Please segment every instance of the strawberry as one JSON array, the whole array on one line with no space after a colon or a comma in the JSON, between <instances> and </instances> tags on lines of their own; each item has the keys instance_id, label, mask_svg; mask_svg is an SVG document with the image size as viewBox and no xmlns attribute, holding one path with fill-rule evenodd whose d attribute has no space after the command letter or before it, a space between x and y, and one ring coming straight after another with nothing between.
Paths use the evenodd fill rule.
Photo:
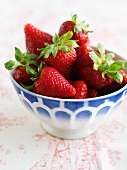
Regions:
<instances>
[{"instance_id":1,"label":"strawberry","mask_svg":"<svg viewBox=\"0 0 127 170\"><path fill-rule=\"evenodd\" d=\"M90 56L89 52L91 51L91 48L85 44L82 44L77 50L77 57L74 69L73 68L72 78L75 79L79 78L79 74L80 74L82 68L87 67L93 67L93 61Z\"/></svg>"},{"instance_id":2,"label":"strawberry","mask_svg":"<svg viewBox=\"0 0 127 170\"><path fill-rule=\"evenodd\" d=\"M127 84L127 74L124 72L126 71L120 70L120 72L123 76L123 79L121 83L119 83L114 80L113 81L110 85L106 87L99 90L99 92L102 96L103 95L109 94L118 90Z\"/></svg>"},{"instance_id":3,"label":"strawberry","mask_svg":"<svg viewBox=\"0 0 127 170\"><path fill-rule=\"evenodd\" d=\"M26 49L30 52L28 53L32 53L35 54L39 56L40 52L40 51L37 50L37 48L41 48L45 47L45 43L47 43L51 44L52 42L52 35L49 34L40 30L34 26L30 24L26 24L24 27L25 39L26 45Z\"/></svg>"},{"instance_id":4,"label":"strawberry","mask_svg":"<svg viewBox=\"0 0 127 170\"><path fill-rule=\"evenodd\" d=\"M66 79L70 79L71 73L76 61L77 56L76 51L74 48L78 47L78 46L75 40L70 40L73 34L72 32L67 32L67 33L63 35L60 38L56 33L55 36L53 38L53 44L46 44L46 47L41 49L40 58L42 55L43 59L42 60L49 66L54 68L58 70Z\"/></svg>"},{"instance_id":5,"label":"strawberry","mask_svg":"<svg viewBox=\"0 0 127 170\"><path fill-rule=\"evenodd\" d=\"M36 81L35 79L34 85L33 92L38 94L51 97L60 98L70 98L70 97L75 95L76 94L76 90L61 74L54 68L50 67L46 67L42 69L40 75Z\"/></svg>"},{"instance_id":6,"label":"strawberry","mask_svg":"<svg viewBox=\"0 0 127 170\"><path fill-rule=\"evenodd\" d=\"M76 90L76 94L70 98L74 99L84 99L88 97L88 90L87 85L84 81L78 80L76 81L70 81L70 83L74 86Z\"/></svg>"},{"instance_id":7,"label":"strawberry","mask_svg":"<svg viewBox=\"0 0 127 170\"><path fill-rule=\"evenodd\" d=\"M112 59L116 56L112 53L109 53L105 54L105 50L103 45L99 43L97 47L97 50L89 52L90 56L94 63L93 65L93 69L92 67L85 67L80 70L79 75L78 75L80 79L84 80L88 85L90 87L96 89L100 89L105 87L109 85L113 82L113 78L116 82L121 83L123 80L123 75L118 71L125 69L127 66L127 62L120 60L115 61Z\"/></svg>"},{"instance_id":8,"label":"strawberry","mask_svg":"<svg viewBox=\"0 0 127 170\"><path fill-rule=\"evenodd\" d=\"M32 84L32 80L29 78L33 77L31 75L27 73L26 68L25 66L20 66L15 69L14 70L13 75L16 81L21 84L24 84L28 85Z\"/></svg>"},{"instance_id":9,"label":"strawberry","mask_svg":"<svg viewBox=\"0 0 127 170\"><path fill-rule=\"evenodd\" d=\"M89 52L91 51L91 47L90 47L85 44L83 44L78 48L77 53L76 67L80 69L80 68L85 67L93 67L93 61L90 56Z\"/></svg>"},{"instance_id":10,"label":"strawberry","mask_svg":"<svg viewBox=\"0 0 127 170\"><path fill-rule=\"evenodd\" d=\"M85 81L90 88L96 89L100 89L106 86L107 86L112 83L113 79L109 77L108 77L106 74L104 79L102 76L102 74L100 70L95 70L91 67L85 67L83 68L79 71L79 73L78 78Z\"/></svg>"},{"instance_id":11,"label":"strawberry","mask_svg":"<svg viewBox=\"0 0 127 170\"><path fill-rule=\"evenodd\" d=\"M88 32L93 32L88 30L89 25L85 25L85 23L86 22L82 21L78 23L77 22L77 14L76 14L72 16L72 21L69 20L62 23L59 30L59 33L58 33L60 36L64 34L69 31L72 31L73 33L72 39L75 40L79 41L77 42L79 46L82 44L89 44L89 41Z\"/></svg>"},{"instance_id":12,"label":"strawberry","mask_svg":"<svg viewBox=\"0 0 127 170\"><path fill-rule=\"evenodd\" d=\"M27 50L24 54L19 50L21 49L15 48L15 59L16 59L15 61L11 60L9 60L9 61L5 63L5 68L9 70L10 70L14 69L13 74L14 77L17 82L23 86L24 85L29 85L33 84L32 78L34 77L34 78L38 76L38 73L36 72L37 70L37 66L38 68L39 64L36 60L38 56L34 55L36 54L30 54Z\"/></svg>"},{"instance_id":13,"label":"strawberry","mask_svg":"<svg viewBox=\"0 0 127 170\"><path fill-rule=\"evenodd\" d=\"M89 88L88 91L88 97L90 98L99 97L99 94L97 90Z\"/></svg>"}]
</instances>

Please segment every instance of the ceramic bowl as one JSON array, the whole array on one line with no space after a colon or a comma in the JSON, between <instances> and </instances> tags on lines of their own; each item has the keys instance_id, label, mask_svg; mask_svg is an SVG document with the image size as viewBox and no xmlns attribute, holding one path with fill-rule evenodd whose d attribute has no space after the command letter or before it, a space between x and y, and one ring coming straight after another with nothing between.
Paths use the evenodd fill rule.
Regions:
<instances>
[{"instance_id":1,"label":"ceramic bowl","mask_svg":"<svg viewBox=\"0 0 127 170\"><path fill-rule=\"evenodd\" d=\"M99 97L94 98L82 99L63 99L48 97L36 94L26 90L19 85L15 80L13 77L13 71L11 71L10 74L11 80L20 100L25 107L41 121L43 127L46 131L52 135L60 138L69 139L76 139L85 137L95 132L104 119L112 113L121 103L125 97L127 93L127 85L124 86L124 87L117 91L110 94ZM122 58L117 55L116 54L116 59L120 59Z\"/></svg>"}]
</instances>

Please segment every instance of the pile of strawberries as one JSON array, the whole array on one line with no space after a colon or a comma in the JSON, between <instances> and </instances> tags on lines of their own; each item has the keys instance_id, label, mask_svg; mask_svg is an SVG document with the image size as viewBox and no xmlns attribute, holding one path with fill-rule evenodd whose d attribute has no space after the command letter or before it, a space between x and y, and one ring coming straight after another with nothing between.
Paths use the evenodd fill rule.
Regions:
<instances>
[{"instance_id":1,"label":"pile of strawberries","mask_svg":"<svg viewBox=\"0 0 127 170\"><path fill-rule=\"evenodd\" d=\"M72 16L72 20L66 21L62 23L59 29L59 32L53 36L43 31L42 31L30 24L26 24L24 28L25 39L26 47L26 52L22 53L19 48L15 48L15 57L16 61L11 60L5 63L5 67L9 70L13 70L13 75L16 81L22 86L28 90L41 95L57 98L80 99L90 98L99 96L111 93L119 89L124 86L127 82L127 75L124 70L127 66L127 62L120 60L115 61L112 59L116 56L112 53L106 53L103 45L99 42L96 48L92 48L89 38L88 33L93 31L88 30L89 25L88 25L83 21L77 23L77 16L76 14Z\"/></svg>"}]
</instances>

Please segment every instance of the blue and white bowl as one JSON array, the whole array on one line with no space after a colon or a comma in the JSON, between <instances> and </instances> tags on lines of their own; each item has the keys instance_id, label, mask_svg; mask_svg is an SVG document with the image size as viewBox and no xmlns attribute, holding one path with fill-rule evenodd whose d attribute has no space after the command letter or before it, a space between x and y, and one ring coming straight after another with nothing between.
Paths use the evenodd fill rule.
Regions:
<instances>
[{"instance_id":1,"label":"blue and white bowl","mask_svg":"<svg viewBox=\"0 0 127 170\"><path fill-rule=\"evenodd\" d=\"M20 100L21 100L22 104L41 121L44 129L49 133L55 136L60 138L71 139L75 139L85 137L95 132L101 123L104 118L105 118L115 110L121 103L125 97L127 93L127 85L115 92L104 96L94 98L82 99L61 99L49 97L44 96L36 94L26 90L19 85L14 79L11 71L10 75L12 82Z\"/></svg>"}]
</instances>

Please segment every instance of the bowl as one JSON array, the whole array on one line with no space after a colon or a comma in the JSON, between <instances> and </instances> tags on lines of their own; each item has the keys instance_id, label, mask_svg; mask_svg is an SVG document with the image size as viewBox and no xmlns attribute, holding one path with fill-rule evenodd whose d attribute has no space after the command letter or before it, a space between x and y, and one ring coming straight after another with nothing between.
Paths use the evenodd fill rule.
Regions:
<instances>
[{"instance_id":1,"label":"bowl","mask_svg":"<svg viewBox=\"0 0 127 170\"><path fill-rule=\"evenodd\" d=\"M126 85L119 90L110 94L94 98L82 99L63 99L48 97L36 94L25 89L18 84L13 77L13 70L12 72L11 70L10 75L11 80L20 100L27 110L31 112L33 114L39 119L42 124L43 128L50 134L54 136L59 138L70 139L77 139L85 137L90 135L95 132L106 117L112 114L115 109L119 106L124 99L127 93L127 85ZM115 53L116 59L124 59L117 55ZM111 51L106 51L109 52Z\"/></svg>"}]
</instances>

